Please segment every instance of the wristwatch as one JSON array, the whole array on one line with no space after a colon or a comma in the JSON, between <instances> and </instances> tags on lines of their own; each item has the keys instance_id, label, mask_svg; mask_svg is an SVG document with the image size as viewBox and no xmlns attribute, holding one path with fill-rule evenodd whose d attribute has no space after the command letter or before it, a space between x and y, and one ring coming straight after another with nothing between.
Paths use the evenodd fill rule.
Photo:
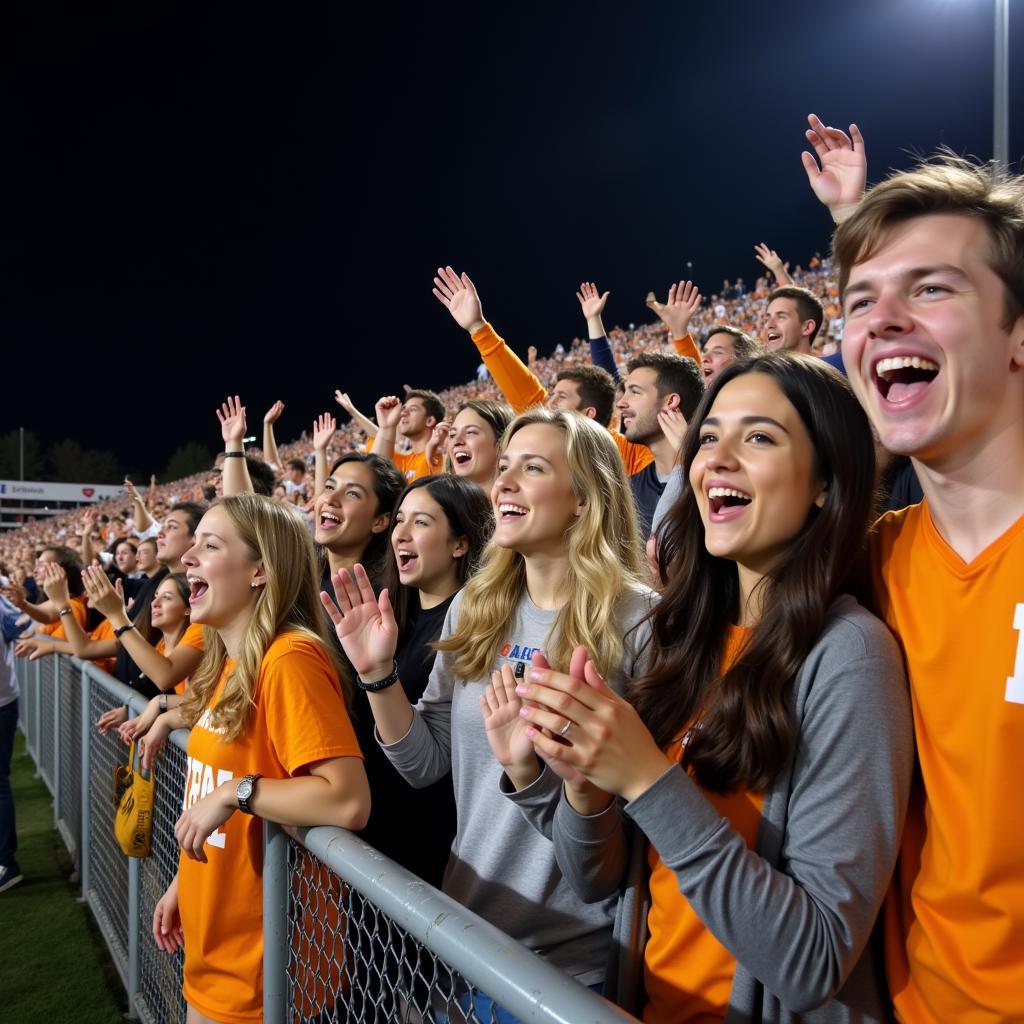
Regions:
<instances>
[{"instance_id":1,"label":"wristwatch","mask_svg":"<svg viewBox=\"0 0 1024 1024\"><path fill-rule=\"evenodd\" d=\"M253 797L256 782L262 777L260 774L249 774L242 778L238 783L236 787L236 797L238 804L239 810L250 815L254 813L251 808L249 802Z\"/></svg>"}]
</instances>

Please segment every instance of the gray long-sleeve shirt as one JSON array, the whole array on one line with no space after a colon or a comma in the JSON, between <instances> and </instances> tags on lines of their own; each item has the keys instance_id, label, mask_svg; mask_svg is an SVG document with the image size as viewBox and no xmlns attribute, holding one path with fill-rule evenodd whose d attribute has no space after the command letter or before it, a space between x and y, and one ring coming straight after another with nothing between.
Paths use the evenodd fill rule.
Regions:
<instances>
[{"instance_id":1,"label":"gray long-sleeve shirt","mask_svg":"<svg viewBox=\"0 0 1024 1024\"><path fill-rule=\"evenodd\" d=\"M895 864L906 809L913 762L913 737L905 674L897 646L885 626L848 596L837 600L824 634L811 651L795 681L792 704L798 735L795 751L766 794L756 848L750 849L679 766L671 768L630 804L613 803L605 812L588 818L576 814L563 796L552 821L559 863L582 898L606 898L629 875L616 928L620 956L632 961L616 971L620 989L636 992L645 931L646 843L630 843L625 817L632 819L677 877L681 891L700 918L737 960L727 1019L731 1022L764 1021L885 1022L889 1013L885 981L867 945Z\"/></svg>"},{"instance_id":2,"label":"gray long-sleeve shirt","mask_svg":"<svg viewBox=\"0 0 1024 1024\"><path fill-rule=\"evenodd\" d=\"M452 654L441 652L436 659L426 691L417 706L409 732L393 744L381 746L394 765L413 786L427 786L451 769L457 810L457 831L443 885L444 892L586 985L603 980L615 910L615 895L588 905L576 895L560 874L551 841L529 826L517 807L500 794L499 785L504 773L489 747L479 705L482 687L490 678L463 683L451 671ZM521 673L527 669L534 649L544 650L558 613L539 609L525 594L513 616L494 668L507 664ZM649 632L644 628L631 630L651 607L652 592L645 589L625 595L615 617L627 645L623 664L608 682L621 692L625 680L635 671ZM561 781L546 769L523 795L553 808L557 805ZM452 603L441 634L443 640L454 632L463 596L461 592Z\"/></svg>"}]
</instances>

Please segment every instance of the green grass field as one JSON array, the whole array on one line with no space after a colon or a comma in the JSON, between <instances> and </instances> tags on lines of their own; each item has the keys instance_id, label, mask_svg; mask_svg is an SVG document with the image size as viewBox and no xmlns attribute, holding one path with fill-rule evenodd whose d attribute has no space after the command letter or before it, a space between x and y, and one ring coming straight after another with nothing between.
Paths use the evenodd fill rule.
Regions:
<instances>
[{"instance_id":1,"label":"green grass field","mask_svg":"<svg viewBox=\"0 0 1024 1024\"><path fill-rule=\"evenodd\" d=\"M25 881L0 895L0 1018L7 1024L112 1024L120 1021L127 1008L124 993L102 941L85 906L76 901L80 891L69 883L70 859L53 825L52 801L42 782L34 776L34 765L25 752L24 737L17 734L11 779L16 807L18 838L18 859Z\"/></svg>"}]
</instances>

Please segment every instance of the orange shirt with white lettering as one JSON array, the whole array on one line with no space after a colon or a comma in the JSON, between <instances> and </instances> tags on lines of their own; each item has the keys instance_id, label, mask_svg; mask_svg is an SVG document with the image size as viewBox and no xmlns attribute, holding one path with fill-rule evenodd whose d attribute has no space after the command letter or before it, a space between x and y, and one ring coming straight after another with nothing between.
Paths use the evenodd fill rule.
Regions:
<instances>
[{"instance_id":1,"label":"orange shirt with white lettering","mask_svg":"<svg viewBox=\"0 0 1024 1024\"><path fill-rule=\"evenodd\" d=\"M1024 695L1024 517L968 564L939 535L926 502L882 517L872 538L872 558L878 610L902 646L907 662L920 771L910 805L896 876L886 904L886 962L889 984L899 1019L912 1024L993 1024L997 1021L1024 1021Z\"/></svg>"},{"instance_id":2,"label":"orange shirt with white lettering","mask_svg":"<svg viewBox=\"0 0 1024 1024\"><path fill-rule=\"evenodd\" d=\"M319 643L294 631L276 637L264 657L253 695L254 705L242 735L226 744L212 729L208 710L190 731L184 804L187 808L225 782L256 773L276 780L307 774L309 764L335 757L362 757L345 705L336 671ZM226 1024L244 1024L262 1019L263 980L262 857L262 820L237 810L205 843L206 864L181 856L179 866L179 908L185 939L184 994L188 1003L201 1013ZM229 659L209 705L216 705L233 663Z\"/></svg>"},{"instance_id":3,"label":"orange shirt with white lettering","mask_svg":"<svg viewBox=\"0 0 1024 1024\"><path fill-rule=\"evenodd\" d=\"M727 1009L736 967L735 959L706 926L681 892L676 874L664 865L654 846L648 848L651 906L648 917L649 937L645 950L645 984L648 1001L642 1018L647 1024L702 1024L723 1020ZM699 788L706 798L743 838L748 848L754 848L763 811L764 795L740 789L724 795ZM751 631L747 628L731 627L727 637L721 672L726 673ZM665 752L678 762L682 758L683 744L682 739Z\"/></svg>"}]
</instances>

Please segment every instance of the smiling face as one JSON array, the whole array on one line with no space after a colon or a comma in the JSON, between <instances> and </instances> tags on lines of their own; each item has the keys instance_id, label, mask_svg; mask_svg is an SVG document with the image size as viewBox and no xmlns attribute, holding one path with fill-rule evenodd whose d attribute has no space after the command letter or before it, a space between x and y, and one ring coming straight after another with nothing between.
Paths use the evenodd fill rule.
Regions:
<instances>
[{"instance_id":1,"label":"smiling face","mask_svg":"<svg viewBox=\"0 0 1024 1024\"><path fill-rule=\"evenodd\" d=\"M262 565L242 539L228 514L219 506L213 506L203 517L197 528L194 543L181 558L191 587L191 620L221 630L236 627L250 618L260 588L265 582Z\"/></svg>"},{"instance_id":2,"label":"smiling face","mask_svg":"<svg viewBox=\"0 0 1024 1024\"><path fill-rule=\"evenodd\" d=\"M158 587L151 604L151 621L154 627L164 632L170 633L178 629L185 619L189 611L189 606L183 601L177 585L171 579L165 579Z\"/></svg>"},{"instance_id":3,"label":"smiling face","mask_svg":"<svg viewBox=\"0 0 1024 1024\"><path fill-rule=\"evenodd\" d=\"M733 336L725 333L717 333L709 336L705 343L702 355L702 368L705 380L705 385L709 386L714 379L726 365L736 360Z\"/></svg>"},{"instance_id":4,"label":"smiling face","mask_svg":"<svg viewBox=\"0 0 1024 1024\"><path fill-rule=\"evenodd\" d=\"M657 394L657 371L649 367L640 367L630 372L625 381L624 392L616 407L620 413L622 434L631 442L639 444L648 444L662 436L662 430L658 420L658 413L663 403Z\"/></svg>"},{"instance_id":5,"label":"smiling face","mask_svg":"<svg viewBox=\"0 0 1024 1024\"><path fill-rule=\"evenodd\" d=\"M801 321L796 299L789 297L779 297L769 303L766 314L763 332L765 349L769 351L783 350L810 353L810 337L814 329L814 320Z\"/></svg>"},{"instance_id":6,"label":"smiling face","mask_svg":"<svg viewBox=\"0 0 1024 1024\"><path fill-rule=\"evenodd\" d=\"M489 486L494 477L498 450L498 444L491 426L474 409L466 408L457 413L452 425L446 450L451 461L454 475L473 480L485 486Z\"/></svg>"},{"instance_id":7,"label":"smiling face","mask_svg":"<svg viewBox=\"0 0 1024 1024\"><path fill-rule=\"evenodd\" d=\"M815 471L815 455L809 434L798 413L771 376L751 371L730 381L719 392L700 429L700 446L690 468L689 478L704 525L706 549L713 555L731 560L761 577L771 571L790 541L802 531L813 505L823 500L824 486Z\"/></svg>"},{"instance_id":8,"label":"smiling face","mask_svg":"<svg viewBox=\"0 0 1024 1024\"><path fill-rule=\"evenodd\" d=\"M573 491L570 467L566 458L564 436L558 428L547 424L534 423L524 426L513 435L498 461L498 474L491 493L496 519L494 543L524 555L539 554L557 555L565 551L565 534L581 510L580 500Z\"/></svg>"},{"instance_id":9,"label":"smiling face","mask_svg":"<svg viewBox=\"0 0 1024 1024\"><path fill-rule=\"evenodd\" d=\"M1005 308L1003 283L987 264L988 236L982 221L959 215L923 216L889 230L875 255L852 267L844 298L845 327L842 350L850 381L886 449L896 454L912 455L928 464L956 452L967 453L1022 419L1024 317L1007 330L1002 324Z\"/></svg>"},{"instance_id":10,"label":"smiling face","mask_svg":"<svg viewBox=\"0 0 1024 1024\"><path fill-rule=\"evenodd\" d=\"M175 510L168 513L157 536L157 557L161 564L170 567L175 567L180 563L181 555L192 546L193 537L189 529L188 517L183 510Z\"/></svg>"},{"instance_id":11,"label":"smiling face","mask_svg":"<svg viewBox=\"0 0 1024 1024\"><path fill-rule=\"evenodd\" d=\"M326 482L324 491L316 500L314 506L314 539L332 551L362 553L373 534L382 532L388 525L388 515L380 512L374 486L373 471L364 463L357 460L340 464Z\"/></svg>"},{"instance_id":12,"label":"smiling face","mask_svg":"<svg viewBox=\"0 0 1024 1024\"><path fill-rule=\"evenodd\" d=\"M455 592L459 586L457 559L466 553L468 546L466 538L453 538L447 517L442 507L431 495L426 485L409 492L395 516L395 525L390 537L402 584L430 593L445 596Z\"/></svg>"}]
</instances>

